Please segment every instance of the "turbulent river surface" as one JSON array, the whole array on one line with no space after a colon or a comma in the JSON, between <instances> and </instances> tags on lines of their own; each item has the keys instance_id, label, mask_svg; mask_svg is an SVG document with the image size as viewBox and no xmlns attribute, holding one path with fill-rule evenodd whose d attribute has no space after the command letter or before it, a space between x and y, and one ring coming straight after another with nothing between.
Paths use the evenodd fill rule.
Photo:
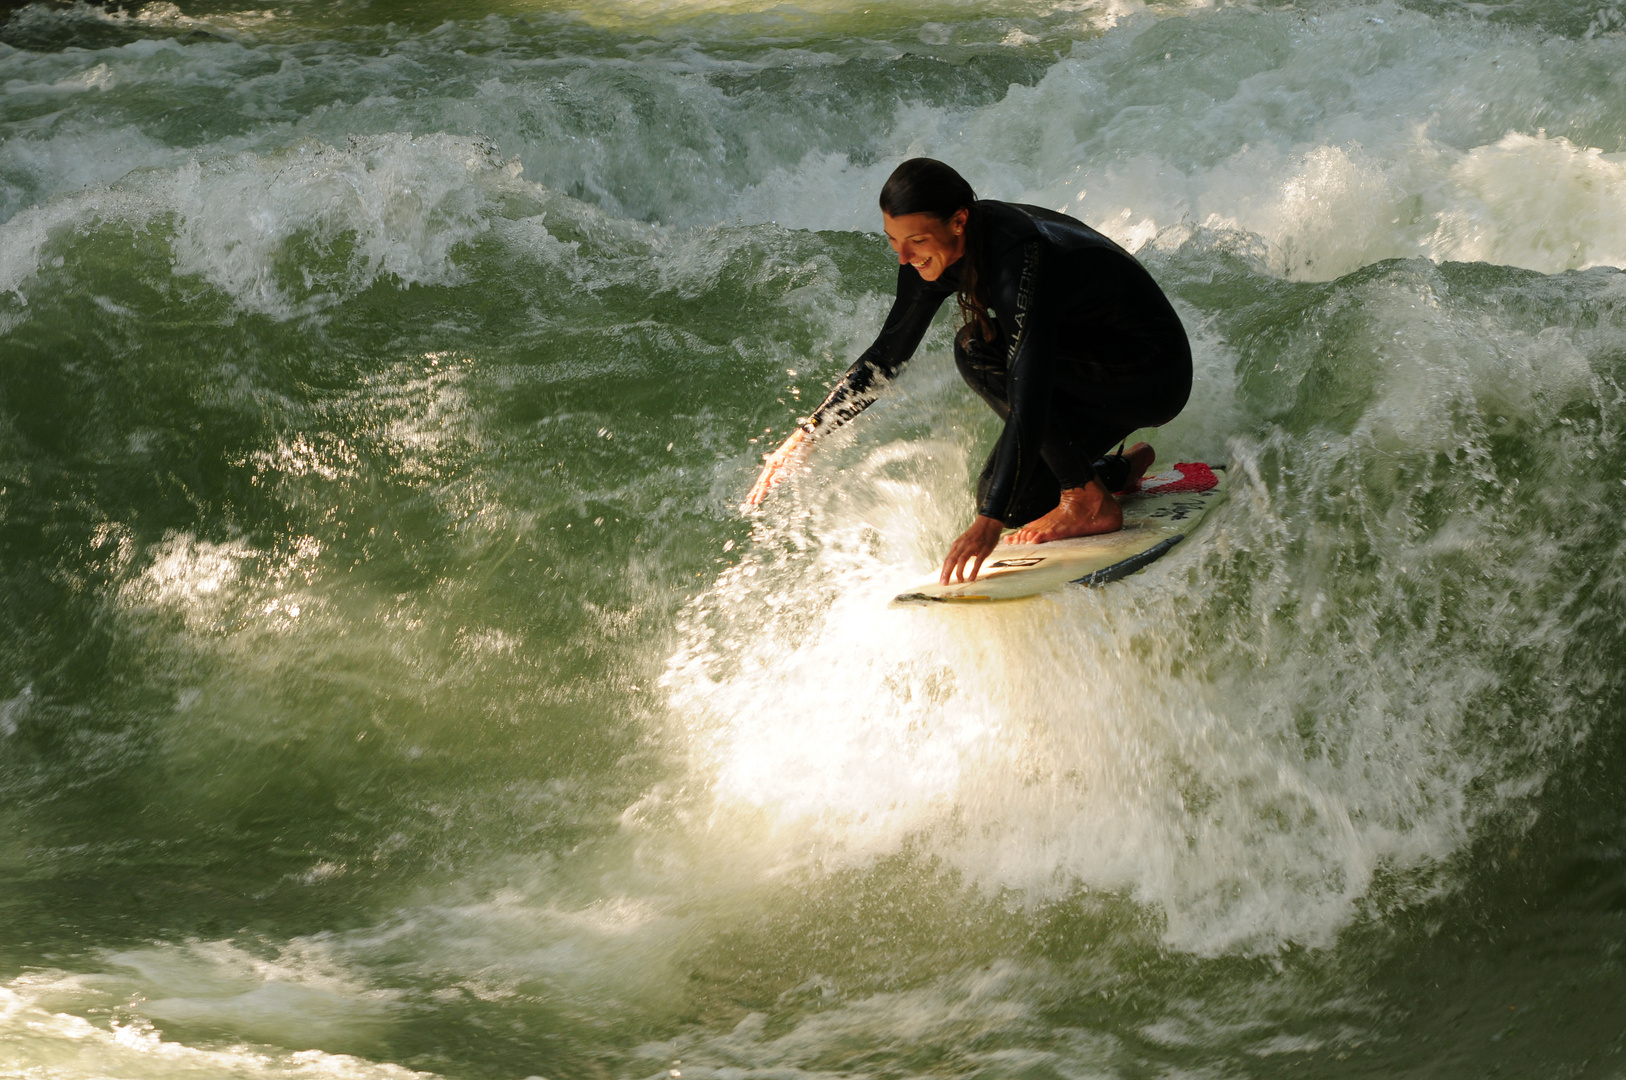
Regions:
<instances>
[{"instance_id":1,"label":"turbulent river surface","mask_svg":"<svg viewBox=\"0 0 1626 1080\"><path fill-rule=\"evenodd\" d=\"M553 0L185 0L11 7L0 32L0 1075L36 1078L1109 1077L1626 1077L1626 273L1626 6L1590 0L1235 3ZM889 608L970 520L974 477L997 423L955 377L947 312L889 393L752 517L737 510L762 455L875 335L896 273L874 204L885 174L915 153L949 160L985 195L1064 208L1134 249L1176 302L1197 357L1193 404L1153 438L1163 459L1225 463L1233 489L1195 539L1137 578L987 610Z\"/></svg>"}]
</instances>

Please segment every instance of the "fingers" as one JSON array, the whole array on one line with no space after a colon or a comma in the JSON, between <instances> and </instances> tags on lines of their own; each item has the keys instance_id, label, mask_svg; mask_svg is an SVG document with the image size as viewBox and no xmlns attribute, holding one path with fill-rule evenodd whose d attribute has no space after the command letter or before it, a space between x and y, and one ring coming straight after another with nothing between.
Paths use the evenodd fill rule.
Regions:
<instances>
[{"instance_id":1,"label":"fingers","mask_svg":"<svg viewBox=\"0 0 1626 1080\"><path fill-rule=\"evenodd\" d=\"M746 506L754 507L760 504L770 490L784 479L783 475L784 467L782 463L770 463L763 471L748 495L746 501Z\"/></svg>"},{"instance_id":2,"label":"fingers","mask_svg":"<svg viewBox=\"0 0 1626 1080\"><path fill-rule=\"evenodd\" d=\"M959 582L976 581L984 561L998 546L1002 523L996 519L979 515L975 522L953 542L941 568L939 583L947 586L957 578Z\"/></svg>"},{"instance_id":3,"label":"fingers","mask_svg":"<svg viewBox=\"0 0 1626 1080\"><path fill-rule=\"evenodd\" d=\"M943 564L940 575L940 584L947 585L957 582L974 581L988 552L980 550L980 546L963 535L953 545ZM971 570L968 577L965 569L969 563Z\"/></svg>"},{"instance_id":4,"label":"fingers","mask_svg":"<svg viewBox=\"0 0 1626 1080\"><path fill-rule=\"evenodd\" d=\"M967 567L975 561L980 561L975 542L962 542L961 550L957 560L956 577L959 582L964 582L973 579L966 574Z\"/></svg>"},{"instance_id":5,"label":"fingers","mask_svg":"<svg viewBox=\"0 0 1626 1080\"><path fill-rule=\"evenodd\" d=\"M759 505L771 486L773 467L770 465L762 471L743 503L744 508L752 508Z\"/></svg>"},{"instance_id":6,"label":"fingers","mask_svg":"<svg viewBox=\"0 0 1626 1080\"><path fill-rule=\"evenodd\" d=\"M781 466L771 462L764 468L742 505L744 509L754 508L760 504L770 489L778 483L780 478L779 474Z\"/></svg>"},{"instance_id":7,"label":"fingers","mask_svg":"<svg viewBox=\"0 0 1626 1080\"><path fill-rule=\"evenodd\" d=\"M743 510L754 508L760 504L770 490L787 478L788 472L801 443L805 440L805 433L798 428L781 446L766 456L766 464L742 505Z\"/></svg>"}]
</instances>

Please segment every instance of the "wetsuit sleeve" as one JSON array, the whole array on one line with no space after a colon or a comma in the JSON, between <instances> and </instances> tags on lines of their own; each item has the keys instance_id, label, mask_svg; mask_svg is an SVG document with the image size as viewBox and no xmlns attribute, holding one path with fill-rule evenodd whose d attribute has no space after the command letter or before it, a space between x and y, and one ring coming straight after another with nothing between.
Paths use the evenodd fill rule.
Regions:
<instances>
[{"instance_id":1,"label":"wetsuit sleeve","mask_svg":"<svg viewBox=\"0 0 1626 1080\"><path fill-rule=\"evenodd\" d=\"M874 402L886 380L893 378L918 347L936 313L952 289L925 282L913 267L900 265L896 299L877 338L847 370L803 427L812 434L823 434L847 422Z\"/></svg>"},{"instance_id":2,"label":"wetsuit sleeve","mask_svg":"<svg viewBox=\"0 0 1626 1080\"><path fill-rule=\"evenodd\" d=\"M1000 269L1004 285L997 300L1002 318L1009 309L1010 319L1006 360L1010 413L996 448L994 466L979 514L1005 520L1030 471L1039 464L1055 378L1055 345L1057 317L1061 298L1053 295L1046 265L1046 245L1035 239L1013 248Z\"/></svg>"}]
</instances>

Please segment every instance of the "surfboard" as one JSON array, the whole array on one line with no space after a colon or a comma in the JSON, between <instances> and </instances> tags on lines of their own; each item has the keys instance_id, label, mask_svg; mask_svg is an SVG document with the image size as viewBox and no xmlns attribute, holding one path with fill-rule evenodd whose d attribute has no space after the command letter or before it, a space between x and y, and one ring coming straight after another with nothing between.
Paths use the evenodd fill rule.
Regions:
<instances>
[{"instance_id":1,"label":"surfboard","mask_svg":"<svg viewBox=\"0 0 1626 1080\"><path fill-rule=\"evenodd\" d=\"M1072 583L1094 587L1118 580L1151 564L1191 534L1211 508L1221 500L1226 488L1224 468L1198 463L1180 463L1165 472L1143 478L1138 491L1117 496L1126 516L1123 530L1108 534L1025 545L1001 543L983 564L978 580L944 586L933 580L896 595L894 603L982 602L1030 597Z\"/></svg>"}]
</instances>

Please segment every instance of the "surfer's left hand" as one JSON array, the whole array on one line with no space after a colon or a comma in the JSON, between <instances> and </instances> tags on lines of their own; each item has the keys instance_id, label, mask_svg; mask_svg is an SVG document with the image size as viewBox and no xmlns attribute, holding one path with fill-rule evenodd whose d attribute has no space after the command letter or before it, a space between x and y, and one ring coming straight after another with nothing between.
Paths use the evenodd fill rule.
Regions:
<instances>
[{"instance_id":1,"label":"surfer's left hand","mask_svg":"<svg viewBox=\"0 0 1626 1080\"><path fill-rule=\"evenodd\" d=\"M975 580L985 559L997 546L1003 526L999 519L979 515L970 527L955 540L942 566L939 583L947 586L957 575L960 582ZM970 564L970 573L966 573L966 564Z\"/></svg>"}]
</instances>

